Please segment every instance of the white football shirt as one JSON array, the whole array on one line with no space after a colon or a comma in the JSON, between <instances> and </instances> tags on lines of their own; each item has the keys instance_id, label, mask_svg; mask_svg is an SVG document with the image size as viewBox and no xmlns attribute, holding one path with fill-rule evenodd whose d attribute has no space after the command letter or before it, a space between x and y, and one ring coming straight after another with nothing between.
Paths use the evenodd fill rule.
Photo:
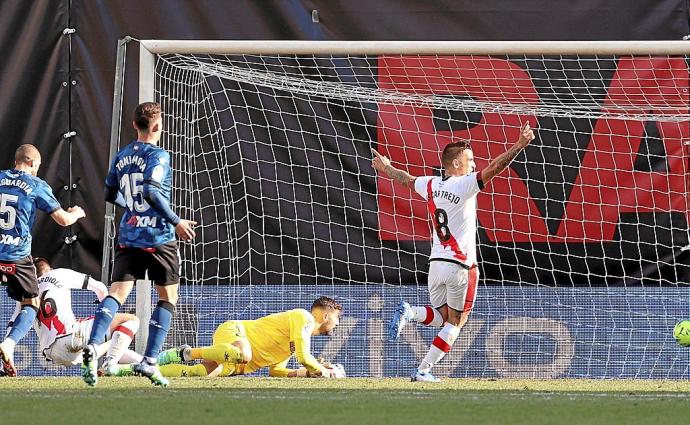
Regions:
<instances>
[{"instance_id":1,"label":"white football shirt","mask_svg":"<svg viewBox=\"0 0 690 425\"><path fill-rule=\"evenodd\" d=\"M477 260L476 249L476 231L477 213L476 196L482 188L479 174L475 172L465 176L458 176L445 178L437 177L416 177L415 182L415 191L426 200L433 226L432 232L433 240L430 260L444 260L460 263L469 267L475 264Z\"/></svg>"},{"instance_id":2,"label":"white football shirt","mask_svg":"<svg viewBox=\"0 0 690 425\"><path fill-rule=\"evenodd\" d=\"M87 275L69 269L59 268L47 272L38 279L40 308L34 327L38 336L41 351L50 346L58 336L72 333L75 326L78 322L73 312L70 289L88 289L96 293L97 297L101 299L107 295L107 289L104 284L91 278Z\"/></svg>"}]
</instances>

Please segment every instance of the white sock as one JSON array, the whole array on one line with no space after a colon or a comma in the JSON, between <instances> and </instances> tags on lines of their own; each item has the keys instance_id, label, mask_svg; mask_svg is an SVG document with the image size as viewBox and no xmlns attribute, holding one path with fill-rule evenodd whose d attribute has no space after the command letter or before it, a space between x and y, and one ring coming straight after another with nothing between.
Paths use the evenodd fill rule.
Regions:
<instances>
[{"instance_id":1,"label":"white sock","mask_svg":"<svg viewBox=\"0 0 690 425\"><path fill-rule=\"evenodd\" d=\"M416 306L411 307L414 313L413 321L422 323L422 324L433 327L441 327L443 324L443 319L440 313L435 309L429 306L420 307Z\"/></svg>"},{"instance_id":2,"label":"white sock","mask_svg":"<svg viewBox=\"0 0 690 425\"><path fill-rule=\"evenodd\" d=\"M129 346L139 327L139 319L131 319L121 324L115 328L106 357L112 361L115 364L119 363L120 359Z\"/></svg>"},{"instance_id":3,"label":"white sock","mask_svg":"<svg viewBox=\"0 0 690 425\"><path fill-rule=\"evenodd\" d=\"M432 343L428 352L418 367L418 372L426 373L448 353L458 336L461 328L446 322L444 326Z\"/></svg>"},{"instance_id":4,"label":"white sock","mask_svg":"<svg viewBox=\"0 0 690 425\"><path fill-rule=\"evenodd\" d=\"M1 343L3 350L9 357L13 357L16 344L14 340L9 338L5 338Z\"/></svg>"},{"instance_id":5,"label":"white sock","mask_svg":"<svg viewBox=\"0 0 690 425\"><path fill-rule=\"evenodd\" d=\"M99 344L94 345L96 349L96 358L99 358L105 355L109 349L110 345L110 341L106 341L105 343Z\"/></svg>"},{"instance_id":6,"label":"white sock","mask_svg":"<svg viewBox=\"0 0 690 425\"><path fill-rule=\"evenodd\" d=\"M129 349L124 351L120 358L119 363L124 364L140 363L143 359L143 356Z\"/></svg>"},{"instance_id":7,"label":"white sock","mask_svg":"<svg viewBox=\"0 0 690 425\"><path fill-rule=\"evenodd\" d=\"M193 360L191 355L192 353L192 347L185 347L182 352L182 357L184 361L189 361Z\"/></svg>"}]
</instances>

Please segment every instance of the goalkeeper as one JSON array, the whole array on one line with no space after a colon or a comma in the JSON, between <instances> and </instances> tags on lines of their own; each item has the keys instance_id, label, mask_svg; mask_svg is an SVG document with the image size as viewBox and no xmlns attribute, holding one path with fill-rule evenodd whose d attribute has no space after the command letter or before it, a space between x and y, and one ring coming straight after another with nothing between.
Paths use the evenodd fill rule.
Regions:
<instances>
[{"instance_id":1,"label":"goalkeeper","mask_svg":"<svg viewBox=\"0 0 690 425\"><path fill-rule=\"evenodd\" d=\"M160 370L164 376L180 377L195 376L227 376L247 374L265 367L269 367L269 375L275 377L322 377L333 378L344 377L344 371L341 365L331 365L315 358L310 351L310 341L312 335L329 335L338 324L342 308L335 300L327 297L319 297L313 303L310 311L303 309L295 309L269 315L255 320L227 321L219 326L213 336L213 343L210 347L192 348L188 346L166 350L159 355ZM287 369L287 363L293 354L303 367L298 369ZM200 364L190 365L176 364L194 360L203 360Z\"/></svg>"}]
</instances>

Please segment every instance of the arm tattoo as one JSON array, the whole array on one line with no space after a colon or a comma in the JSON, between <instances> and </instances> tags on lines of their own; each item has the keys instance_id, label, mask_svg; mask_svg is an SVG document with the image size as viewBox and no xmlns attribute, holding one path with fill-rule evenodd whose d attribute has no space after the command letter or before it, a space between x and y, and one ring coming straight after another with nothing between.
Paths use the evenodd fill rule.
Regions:
<instances>
[{"instance_id":1,"label":"arm tattoo","mask_svg":"<svg viewBox=\"0 0 690 425\"><path fill-rule=\"evenodd\" d=\"M512 147L492 161L486 169L481 172L482 183L485 185L497 175L504 171L515 158L524 148L514 145Z\"/></svg>"},{"instance_id":2,"label":"arm tattoo","mask_svg":"<svg viewBox=\"0 0 690 425\"><path fill-rule=\"evenodd\" d=\"M513 146L503 155L496 159L496 167L499 173L505 169L514 159L522 150L522 149Z\"/></svg>"},{"instance_id":3,"label":"arm tattoo","mask_svg":"<svg viewBox=\"0 0 690 425\"><path fill-rule=\"evenodd\" d=\"M402 170L398 170L390 165L388 165L385 170L386 174L392 179L397 182L406 186L409 186L414 179L411 175L406 172Z\"/></svg>"}]
</instances>

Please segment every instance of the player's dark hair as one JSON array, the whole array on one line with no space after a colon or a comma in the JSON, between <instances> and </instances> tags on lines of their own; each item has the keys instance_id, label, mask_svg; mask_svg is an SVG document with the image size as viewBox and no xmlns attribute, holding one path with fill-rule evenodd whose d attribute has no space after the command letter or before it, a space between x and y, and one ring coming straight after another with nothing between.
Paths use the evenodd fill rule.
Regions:
<instances>
[{"instance_id":1,"label":"player's dark hair","mask_svg":"<svg viewBox=\"0 0 690 425\"><path fill-rule=\"evenodd\" d=\"M42 257L33 257L33 262L34 266L36 269L36 273L37 277L40 277L51 269L51 266L48 260Z\"/></svg>"},{"instance_id":2,"label":"player's dark hair","mask_svg":"<svg viewBox=\"0 0 690 425\"><path fill-rule=\"evenodd\" d=\"M27 163L35 160L40 159L40 154L38 150L34 145L30 144L23 144L19 146L15 152L15 162L20 163Z\"/></svg>"},{"instance_id":3,"label":"player's dark hair","mask_svg":"<svg viewBox=\"0 0 690 425\"><path fill-rule=\"evenodd\" d=\"M463 151L467 149L471 149L469 142L462 140L464 141L453 142L446 145L442 153L442 165L444 169L450 168L453 160L457 158Z\"/></svg>"},{"instance_id":4,"label":"player's dark hair","mask_svg":"<svg viewBox=\"0 0 690 425\"><path fill-rule=\"evenodd\" d=\"M140 104L135 108L133 121L134 121L136 128L142 131L146 131L154 120L161 114L161 107L159 103L153 102L145 102Z\"/></svg>"},{"instance_id":5,"label":"player's dark hair","mask_svg":"<svg viewBox=\"0 0 690 425\"><path fill-rule=\"evenodd\" d=\"M328 297L323 296L318 298L314 301L312 305L312 309L317 308L322 308L326 309L342 311L342 306L337 302L333 299Z\"/></svg>"}]
</instances>

